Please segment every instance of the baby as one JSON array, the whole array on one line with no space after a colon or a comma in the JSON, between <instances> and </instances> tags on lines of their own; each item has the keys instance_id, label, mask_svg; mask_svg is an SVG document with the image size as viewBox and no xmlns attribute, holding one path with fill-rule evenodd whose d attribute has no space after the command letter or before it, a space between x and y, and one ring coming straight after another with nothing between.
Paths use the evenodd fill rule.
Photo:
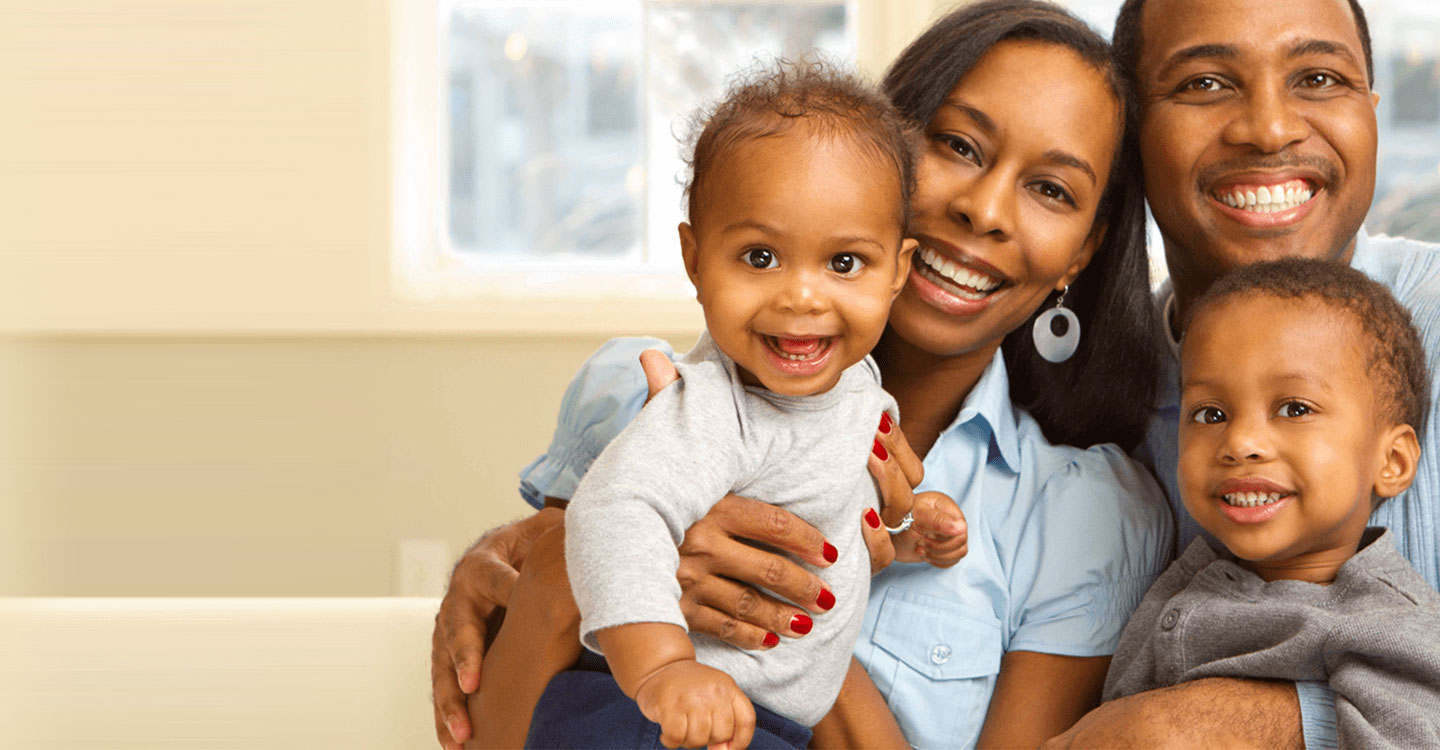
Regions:
<instances>
[{"instance_id":1,"label":"baby","mask_svg":"<svg viewBox=\"0 0 1440 750\"><path fill-rule=\"evenodd\" d=\"M565 558L586 648L603 653L612 676L580 668L551 681L541 699L526 744L549 747L746 746L805 746L813 726L835 701L850 662L868 596L870 564L857 520L865 508L878 508L877 489L867 470L877 418L895 420L895 401L880 388L878 369L868 355L884 330L891 303L906 282L916 242L905 237L916 161L914 134L882 95L857 81L816 65L789 66L735 87L706 120L693 149L688 218L678 229L684 264L704 311L706 330L696 347L675 363L681 380L660 392L598 458L579 484L565 514ZM810 567L826 583L817 600L827 614L792 627L807 636L775 649L780 639L771 632L762 650L746 651L688 631L679 604L677 546L688 528L731 491L782 506L814 525L825 537L827 568ZM897 525L906 508L889 508L885 522ZM952 564L964 550L958 547L949 559L932 554L935 564ZM485 664L509 663L496 653Z\"/></svg>"},{"instance_id":2,"label":"baby","mask_svg":"<svg viewBox=\"0 0 1440 750\"><path fill-rule=\"evenodd\" d=\"M1408 314L1383 287L1354 269L1327 262L1296 259L1250 265L1219 280L1194 306L1182 344L1179 482L1183 502L1194 519L1228 549L1219 551L1197 538L1150 589L1123 632L1104 687L1105 701L1208 676L1328 683L1334 694L1341 746L1440 746L1440 597L1394 548L1388 529L1366 526L1373 508L1408 488L1415 475L1430 388L1422 344Z\"/></svg>"}]
</instances>

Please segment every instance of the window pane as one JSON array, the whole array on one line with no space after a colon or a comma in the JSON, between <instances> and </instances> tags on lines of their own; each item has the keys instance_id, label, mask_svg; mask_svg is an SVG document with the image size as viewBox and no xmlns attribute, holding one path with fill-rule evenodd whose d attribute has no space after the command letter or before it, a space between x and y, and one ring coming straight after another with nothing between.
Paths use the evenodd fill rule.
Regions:
<instances>
[{"instance_id":1,"label":"window pane","mask_svg":"<svg viewBox=\"0 0 1440 750\"><path fill-rule=\"evenodd\" d=\"M578 258L651 261L679 270L675 226L681 218L683 166L679 143L692 110L721 93L725 79L740 69L781 56L795 58L819 50L834 60L852 60L845 1L789 3L589 2L470 2L454 2L447 18L448 66L448 207L445 222L451 249L490 256L558 260Z\"/></svg>"},{"instance_id":2,"label":"window pane","mask_svg":"<svg viewBox=\"0 0 1440 750\"><path fill-rule=\"evenodd\" d=\"M637 255L641 224L642 153L640 55L641 7L632 3L534 3L456 4L449 18L449 84L450 162L448 231L451 246L458 250L480 250L490 254L541 257L560 255L613 256Z\"/></svg>"}]
</instances>

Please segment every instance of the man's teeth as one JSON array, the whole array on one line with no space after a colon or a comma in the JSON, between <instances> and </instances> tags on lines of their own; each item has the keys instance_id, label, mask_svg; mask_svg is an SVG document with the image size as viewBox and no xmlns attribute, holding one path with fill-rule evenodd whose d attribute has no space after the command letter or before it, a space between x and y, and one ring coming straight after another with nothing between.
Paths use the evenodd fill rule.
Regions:
<instances>
[{"instance_id":1,"label":"man's teeth","mask_svg":"<svg viewBox=\"0 0 1440 750\"><path fill-rule=\"evenodd\" d=\"M1284 494L1280 493L1265 493L1246 492L1225 494L1220 497L1228 504L1239 507L1253 507L1273 503L1279 500Z\"/></svg>"},{"instance_id":2,"label":"man's teeth","mask_svg":"<svg viewBox=\"0 0 1440 750\"><path fill-rule=\"evenodd\" d=\"M942 280L950 283L945 286L956 295L971 299L982 299L1001 285L1001 281L992 277L962 266L936 251L923 247L918 251L922 262L921 271L934 280L937 275Z\"/></svg>"},{"instance_id":3,"label":"man's teeth","mask_svg":"<svg viewBox=\"0 0 1440 750\"><path fill-rule=\"evenodd\" d=\"M1304 181L1292 181L1291 183L1269 186L1260 186L1252 188L1236 188L1217 194L1218 199L1231 207L1251 212L1268 213L1290 210L1309 201L1314 193Z\"/></svg>"}]
</instances>

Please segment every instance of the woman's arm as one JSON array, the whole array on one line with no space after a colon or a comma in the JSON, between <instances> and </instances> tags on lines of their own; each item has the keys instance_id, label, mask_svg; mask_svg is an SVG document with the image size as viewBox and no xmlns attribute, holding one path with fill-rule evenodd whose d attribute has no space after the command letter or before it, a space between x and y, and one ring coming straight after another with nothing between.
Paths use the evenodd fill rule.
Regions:
<instances>
[{"instance_id":1,"label":"woman's arm","mask_svg":"<svg viewBox=\"0 0 1440 750\"><path fill-rule=\"evenodd\" d=\"M1099 703L1110 656L1072 657L1028 651L1011 651L1003 656L997 681L977 747L1035 747L1067 729Z\"/></svg>"},{"instance_id":2,"label":"woman's arm","mask_svg":"<svg viewBox=\"0 0 1440 750\"><path fill-rule=\"evenodd\" d=\"M850 666L838 697L831 709L814 728L810 748L904 748L908 744L885 700L857 660L851 658Z\"/></svg>"}]
</instances>

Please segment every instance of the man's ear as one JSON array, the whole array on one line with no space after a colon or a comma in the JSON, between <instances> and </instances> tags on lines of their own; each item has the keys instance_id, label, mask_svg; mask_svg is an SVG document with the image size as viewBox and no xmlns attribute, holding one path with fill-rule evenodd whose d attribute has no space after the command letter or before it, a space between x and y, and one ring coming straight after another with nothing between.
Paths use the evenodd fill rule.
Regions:
<instances>
[{"instance_id":1,"label":"man's ear","mask_svg":"<svg viewBox=\"0 0 1440 750\"><path fill-rule=\"evenodd\" d=\"M678 226L678 232L681 246L683 263L688 277L696 290L698 300L700 287L699 283L698 248L693 229L688 222L681 222Z\"/></svg>"},{"instance_id":2,"label":"man's ear","mask_svg":"<svg viewBox=\"0 0 1440 750\"><path fill-rule=\"evenodd\" d=\"M1380 442L1381 464L1374 486L1374 494L1383 498L1394 497L1408 488L1414 479L1417 469L1420 450L1415 430L1409 424L1402 424L1391 428L1384 433Z\"/></svg>"},{"instance_id":3,"label":"man's ear","mask_svg":"<svg viewBox=\"0 0 1440 750\"><path fill-rule=\"evenodd\" d=\"M914 255L918 247L918 241L912 238L904 238L898 254L895 275L891 289L892 301L902 291L907 281L912 265Z\"/></svg>"},{"instance_id":4,"label":"man's ear","mask_svg":"<svg viewBox=\"0 0 1440 750\"><path fill-rule=\"evenodd\" d=\"M1372 108L1378 109L1378 105L1381 97L1380 93L1372 91L1371 95L1372 101Z\"/></svg>"},{"instance_id":5,"label":"man's ear","mask_svg":"<svg viewBox=\"0 0 1440 750\"><path fill-rule=\"evenodd\" d=\"M1099 246L1103 241L1109 228L1105 222L1097 220L1085 240L1078 254L1070 267L1057 283L1055 290L1059 291L1070 285L1081 272L1088 266Z\"/></svg>"}]
</instances>

